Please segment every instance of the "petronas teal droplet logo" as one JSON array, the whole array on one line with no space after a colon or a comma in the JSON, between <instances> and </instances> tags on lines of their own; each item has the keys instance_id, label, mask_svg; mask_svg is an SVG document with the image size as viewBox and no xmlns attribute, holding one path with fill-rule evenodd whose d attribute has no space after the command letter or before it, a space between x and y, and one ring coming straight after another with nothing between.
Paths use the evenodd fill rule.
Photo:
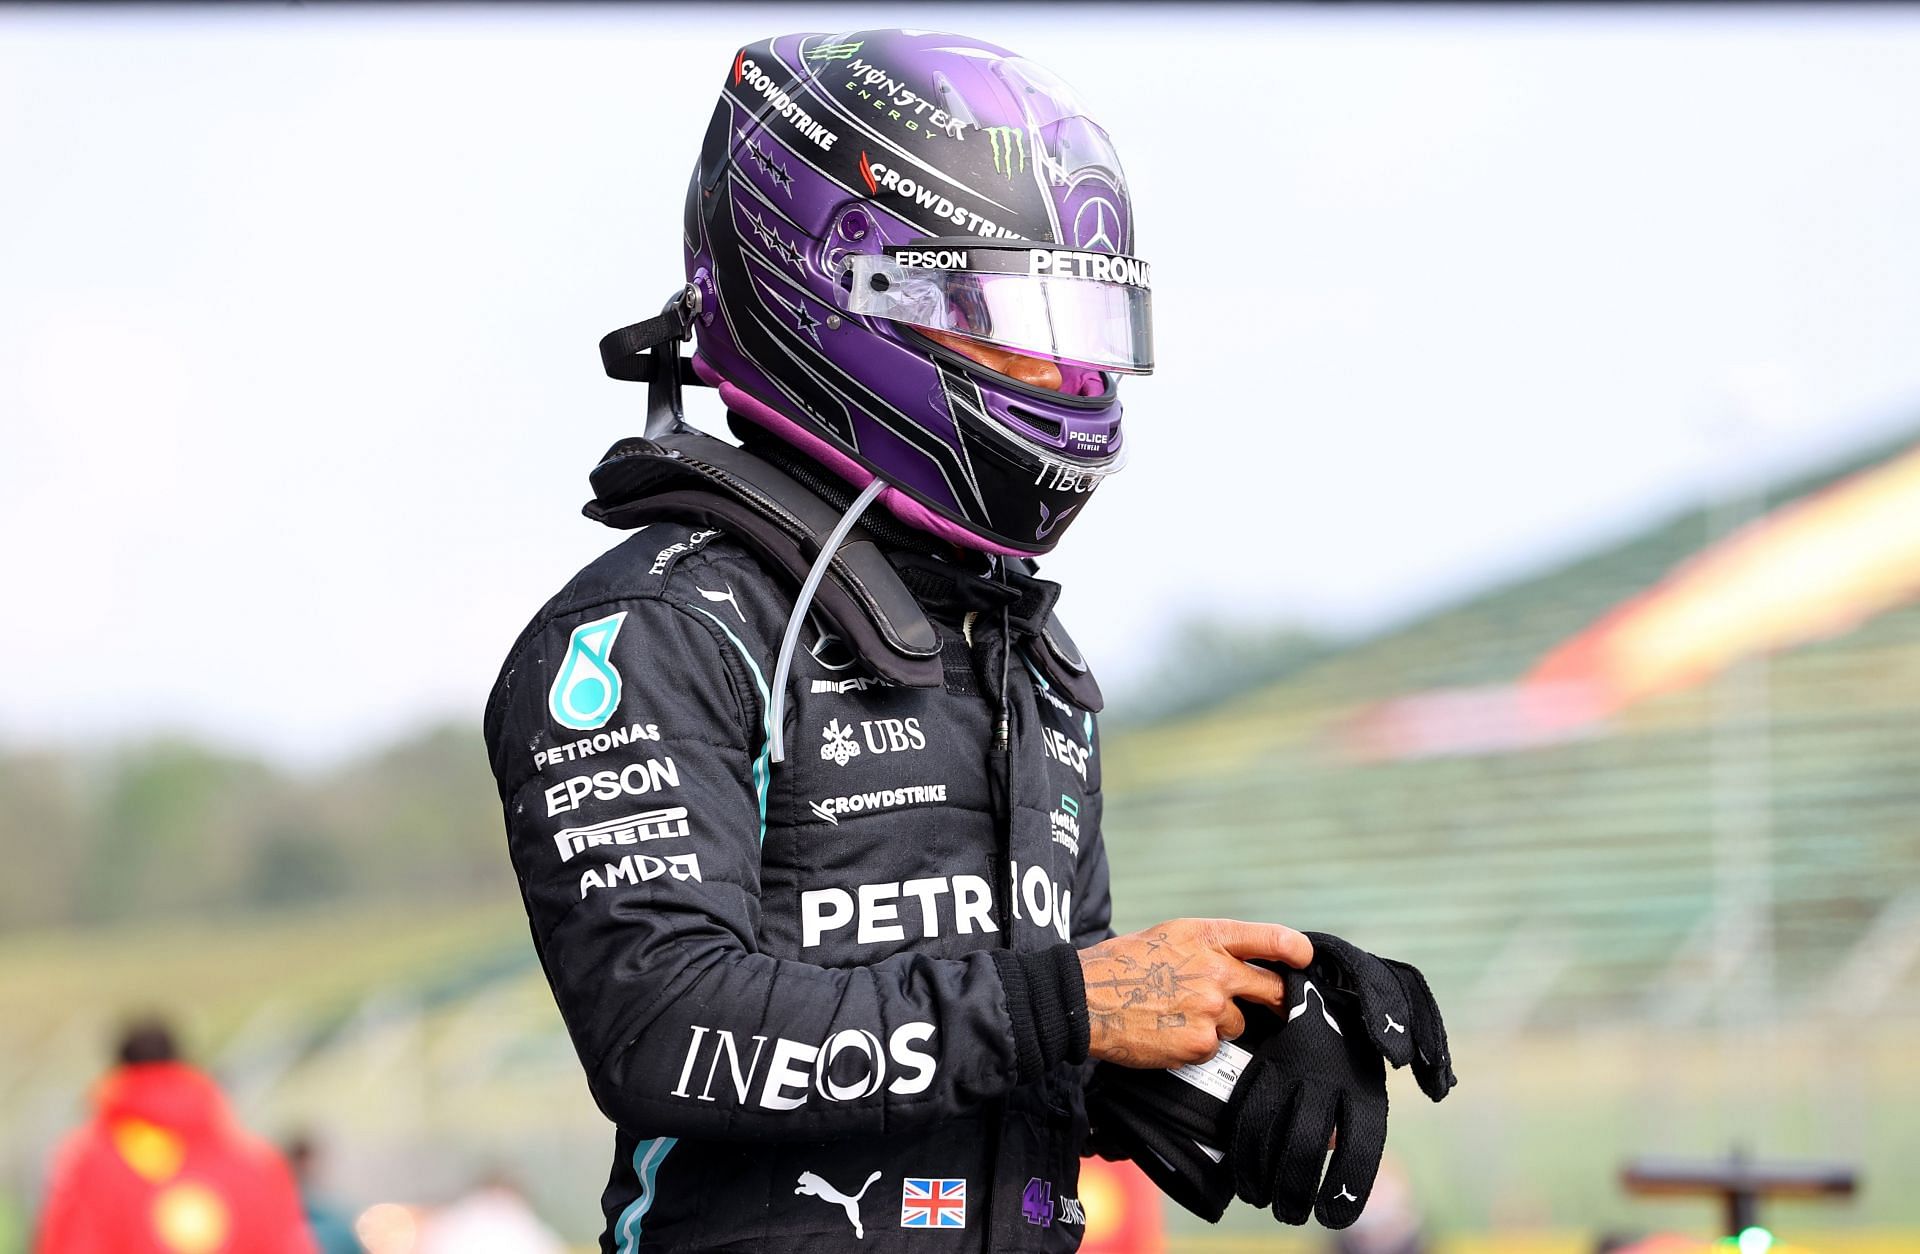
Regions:
<instances>
[{"instance_id":1,"label":"petronas teal droplet logo","mask_svg":"<svg viewBox=\"0 0 1920 1254\"><path fill-rule=\"evenodd\" d=\"M571 635L565 659L550 691L549 706L553 719L562 726L577 730L593 730L602 727L611 717L621 701L622 679L611 659L611 650L626 615L624 611L578 626Z\"/></svg>"}]
</instances>

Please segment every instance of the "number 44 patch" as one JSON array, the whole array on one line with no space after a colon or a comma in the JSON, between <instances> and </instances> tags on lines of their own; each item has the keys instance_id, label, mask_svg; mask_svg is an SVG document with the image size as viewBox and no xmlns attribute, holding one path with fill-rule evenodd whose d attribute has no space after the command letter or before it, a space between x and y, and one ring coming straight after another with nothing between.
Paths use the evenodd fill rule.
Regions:
<instances>
[{"instance_id":1,"label":"number 44 patch","mask_svg":"<svg viewBox=\"0 0 1920 1254\"><path fill-rule=\"evenodd\" d=\"M1053 1219L1052 1182L1040 1178L1031 1178L1022 1193L1022 1214L1028 1224L1045 1228L1051 1227Z\"/></svg>"}]
</instances>

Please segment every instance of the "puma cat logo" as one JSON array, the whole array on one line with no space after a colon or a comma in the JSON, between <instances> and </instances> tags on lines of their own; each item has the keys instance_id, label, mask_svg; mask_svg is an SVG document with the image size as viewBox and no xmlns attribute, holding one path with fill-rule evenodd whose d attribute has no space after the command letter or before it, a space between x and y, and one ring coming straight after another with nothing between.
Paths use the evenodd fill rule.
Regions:
<instances>
[{"instance_id":1,"label":"puma cat logo","mask_svg":"<svg viewBox=\"0 0 1920 1254\"><path fill-rule=\"evenodd\" d=\"M798 1178L795 1194L819 1198L841 1206L846 1212L857 1239L864 1239L864 1232L858 1210L859 1202L868 1188L881 1177L881 1171L873 1171L858 1192L850 1196L843 1193L814 1172L804 1172Z\"/></svg>"}]
</instances>

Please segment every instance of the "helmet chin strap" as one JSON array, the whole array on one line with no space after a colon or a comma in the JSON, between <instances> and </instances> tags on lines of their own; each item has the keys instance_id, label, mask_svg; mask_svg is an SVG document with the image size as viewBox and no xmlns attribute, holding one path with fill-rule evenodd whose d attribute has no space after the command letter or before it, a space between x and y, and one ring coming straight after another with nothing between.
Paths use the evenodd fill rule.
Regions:
<instances>
[{"instance_id":1,"label":"helmet chin strap","mask_svg":"<svg viewBox=\"0 0 1920 1254\"><path fill-rule=\"evenodd\" d=\"M768 731L771 763L785 762L783 723L789 673L800 630L815 594L835 554L861 516L886 487L884 480L876 476L862 490L826 538L801 587L782 639L771 688L771 702L768 714Z\"/></svg>"},{"instance_id":2,"label":"helmet chin strap","mask_svg":"<svg viewBox=\"0 0 1920 1254\"><path fill-rule=\"evenodd\" d=\"M643 381L649 383L644 437L654 441L683 427L682 385L705 385L692 369L690 360L680 356L679 345L693 339L693 323L700 311L702 299L698 288L688 283L671 297L658 316L610 332L598 343L603 365L609 377L623 381Z\"/></svg>"}]
</instances>

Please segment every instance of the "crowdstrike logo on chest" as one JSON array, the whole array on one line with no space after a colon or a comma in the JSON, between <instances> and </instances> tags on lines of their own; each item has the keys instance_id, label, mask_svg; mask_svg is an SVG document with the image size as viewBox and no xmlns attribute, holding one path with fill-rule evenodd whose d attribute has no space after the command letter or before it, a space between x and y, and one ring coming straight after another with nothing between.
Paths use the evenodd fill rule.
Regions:
<instances>
[{"instance_id":1,"label":"crowdstrike logo on chest","mask_svg":"<svg viewBox=\"0 0 1920 1254\"><path fill-rule=\"evenodd\" d=\"M829 824L838 825L840 816L892 809L912 805L947 801L947 785L940 783L877 790L859 794L827 798L810 802L810 807L815 815Z\"/></svg>"}]
</instances>

